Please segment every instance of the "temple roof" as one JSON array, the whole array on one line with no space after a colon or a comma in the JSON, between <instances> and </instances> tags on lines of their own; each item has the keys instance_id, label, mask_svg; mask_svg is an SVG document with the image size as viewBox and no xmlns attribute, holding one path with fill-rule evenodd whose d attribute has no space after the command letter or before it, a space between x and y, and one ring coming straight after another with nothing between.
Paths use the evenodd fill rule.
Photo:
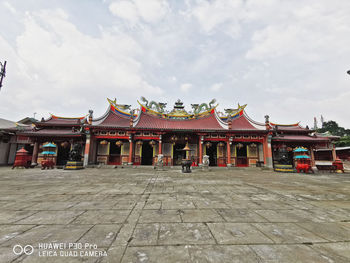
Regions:
<instances>
[{"instance_id":1,"label":"temple roof","mask_svg":"<svg viewBox=\"0 0 350 263\"><path fill-rule=\"evenodd\" d=\"M304 135L277 135L279 136L274 136L273 135L272 140L277 141L288 141L305 142L325 142L329 141L329 138L325 137L310 136Z\"/></svg>"},{"instance_id":2,"label":"temple roof","mask_svg":"<svg viewBox=\"0 0 350 263\"><path fill-rule=\"evenodd\" d=\"M54 137L64 137L81 136L82 134L79 130L63 129L50 129L45 128L41 129L27 129L22 131L18 131L17 134L20 135L30 136L47 137L45 136Z\"/></svg>"},{"instance_id":3,"label":"temple roof","mask_svg":"<svg viewBox=\"0 0 350 263\"><path fill-rule=\"evenodd\" d=\"M129 127L130 121L130 117L128 117L122 114L117 111L113 111L112 107L111 109L106 112L101 118L92 120L92 124L93 126L106 127L119 127L124 128Z\"/></svg>"},{"instance_id":4,"label":"temple roof","mask_svg":"<svg viewBox=\"0 0 350 263\"><path fill-rule=\"evenodd\" d=\"M63 126L79 126L84 123L86 122L86 116L80 117L61 117L51 114L51 116L47 119L43 119L39 122L36 123L36 125L40 126L42 125L47 126L45 125L56 126L54 125Z\"/></svg>"},{"instance_id":5,"label":"temple roof","mask_svg":"<svg viewBox=\"0 0 350 263\"><path fill-rule=\"evenodd\" d=\"M135 121L134 128L151 129L168 130L214 130L216 131L221 130L225 130L223 126L219 123L214 112L208 115L197 119L167 119L156 116L147 112L142 111L139 116Z\"/></svg>"},{"instance_id":6,"label":"temple roof","mask_svg":"<svg viewBox=\"0 0 350 263\"><path fill-rule=\"evenodd\" d=\"M249 116L245 113L244 109L243 111L241 111L239 115L231 120L232 121L231 130L246 130L244 131L251 130L256 130L254 131L262 130L266 130L266 128L265 124L256 122L249 118Z\"/></svg>"}]
</instances>

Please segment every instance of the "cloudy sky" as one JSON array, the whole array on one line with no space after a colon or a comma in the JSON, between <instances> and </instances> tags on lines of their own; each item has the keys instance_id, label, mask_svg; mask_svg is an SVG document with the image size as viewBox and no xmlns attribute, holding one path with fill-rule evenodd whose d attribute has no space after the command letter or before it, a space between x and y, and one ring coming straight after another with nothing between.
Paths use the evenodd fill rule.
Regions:
<instances>
[{"instance_id":1,"label":"cloudy sky","mask_svg":"<svg viewBox=\"0 0 350 263\"><path fill-rule=\"evenodd\" d=\"M168 110L179 97L185 104L207 102L214 98L218 99L220 110L247 103L246 113L258 121L264 121L264 115L268 114L274 123L292 123L300 121L302 125L313 125L313 117L323 115L326 120L335 120L342 126L350 128L350 75L346 74L350 67L350 0L293 0L213 0L209 1L173 0L14 0L0 0L0 61L7 60L7 74L0 92L0 117L16 121L26 116L48 117L50 113L61 116L81 116L87 114L89 109L93 109L95 118L104 113L108 105L106 98L117 98L117 102L131 104L135 107L140 96L168 103Z\"/></svg>"}]
</instances>

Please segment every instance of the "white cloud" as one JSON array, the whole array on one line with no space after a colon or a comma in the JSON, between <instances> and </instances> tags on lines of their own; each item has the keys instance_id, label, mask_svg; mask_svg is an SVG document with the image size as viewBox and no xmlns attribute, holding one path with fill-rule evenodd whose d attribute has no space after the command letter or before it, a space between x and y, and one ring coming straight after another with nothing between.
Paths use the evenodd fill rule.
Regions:
<instances>
[{"instance_id":1,"label":"white cloud","mask_svg":"<svg viewBox=\"0 0 350 263\"><path fill-rule=\"evenodd\" d=\"M200 1L195 4L189 14L196 18L201 27L203 31L209 34L213 33L214 30L219 30L234 37L239 36L241 32L241 26L239 25L239 21L244 15L245 11L243 7L244 2L240 0L231 1L233 0L216 0L212 1Z\"/></svg>"},{"instance_id":2,"label":"white cloud","mask_svg":"<svg viewBox=\"0 0 350 263\"><path fill-rule=\"evenodd\" d=\"M12 54L6 81L12 82L11 78L16 77L16 83L11 87L3 87L11 89L10 93L13 97L13 102L21 104L28 112L35 111L45 116L41 109L50 107L50 112L65 114L73 109L83 114L88 110L87 99L99 98L100 102L104 101L106 96L115 96L134 97L144 94L160 95L164 91L157 86L151 84L143 78L143 67L136 57L141 56L144 51L134 39L122 32L109 31L105 30L101 31L101 37L96 38L83 34L69 20L67 13L62 10L43 10L39 12L29 13L24 17L24 32L16 38L16 49L5 47L0 49ZM19 70L14 77L12 69ZM25 83L30 83L31 89L27 89ZM54 104L59 99L60 103ZM9 106L15 108L13 104Z\"/></svg>"},{"instance_id":3,"label":"white cloud","mask_svg":"<svg viewBox=\"0 0 350 263\"><path fill-rule=\"evenodd\" d=\"M167 13L169 8L167 2L164 0L146 0L148 1L140 0L132 0L130 1L123 0L119 1L114 1L109 5L109 9L113 15L117 16L126 20L134 24L138 22L143 21L150 23L156 23L160 21Z\"/></svg>"},{"instance_id":4,"label":"white cloud","mask_svg":"<svg viewBox=\"0 0 350 263\"><path fill-rule=\"evenodd\" d=\"M181 91L186 93L190 91L192 89L193 85L189 83L185 83L181 85L180 88Z\"/></svg>"},{"instance_id":5,"label":"white cloud","mask_svg":"<svg viewBox=\"0 0 350 263\"><path fill-rule=\"evenodd\" d=\"M211 91L216 92L220 91L222 89L223 83L217 83L213 84L210 88Z\"/></svg>"}]
</instances>

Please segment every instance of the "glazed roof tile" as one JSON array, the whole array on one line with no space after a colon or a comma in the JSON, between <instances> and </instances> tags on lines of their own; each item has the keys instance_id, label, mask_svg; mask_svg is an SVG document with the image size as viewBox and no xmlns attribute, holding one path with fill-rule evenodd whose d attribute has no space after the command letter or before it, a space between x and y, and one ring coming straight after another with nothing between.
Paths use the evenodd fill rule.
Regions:
<instances>
[{"instance_id":1,"label":"glazed roof tile","mask_svg":"<svg viewBox=\"0 0 350 263\"><path fill-rule=\"evenodd\" d=\"M280 136L276 136L272 137L272 140L281 141L308 141L313 142L320 141L325 142L329 141L329 138L325 137L320 137L301 135L278 135Z\"/></svg>"},{"instance_id":2,"label":"glazed roof tile","mask_svg":"<svg viewBox=\"0 0 350 263\"><path fill-rule=\"evenodd\" d=\"M127 117L112 111L109 111L103 118L98 120L94 120L92 124L93 126L108 127L120 127L124 128L129 127L130 123L130 118Z\"/></svg>"},{"instance_id":3,"label":"glazed roof tile","mask_svg":"<svg viewBox=\"0 0 350 263\"><path fill-rule=\"evenodd\" d=\"M82 134L78 131L73 131L70 129L48 129L44 128L44 129L37 130L31 129L30 130L18 131L18 135L31 136L50 136L55 137L55 136L59 137L66 136L81 136Z\"/></svg>"},{"instance_id":4,"label":"glazed roof tile","mask_svg":"<svg viewBox=\"0 0 350 263\"><path fill-rule=\"evenodd\" d=\"M209 114L208 116L197 119L190 119L182 120L168 119L160 118L156 116L147 113L141 112L138 120L134 128L156 129L165 130L225 130L219 123L214 114Z\"/></svg>"},{"instance_id":5,"label":"glazed roof tile","mask_svg":"<svg viewBox=\"0 0 350 263\"><path fill-rule=\"evenodd\" d=\"M232 120L232 125L231 130L259 130L244 116L246 115L241 115L243 116L239 116L239 117Z\"/></svg>"}]
</instances>

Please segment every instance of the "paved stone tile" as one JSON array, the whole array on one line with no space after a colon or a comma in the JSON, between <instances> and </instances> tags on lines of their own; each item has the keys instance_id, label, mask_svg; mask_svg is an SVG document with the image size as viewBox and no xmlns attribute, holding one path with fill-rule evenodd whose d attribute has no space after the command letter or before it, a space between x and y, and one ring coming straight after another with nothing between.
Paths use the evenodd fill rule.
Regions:
<instances>
[{"instance_id":1,"label":"paved stone tile","mask_svg":"<svg viewBox=\"0 0 350 263\"><path fill-rule=\"evenodd\" d=\"M160 226L158 244L165 245L193 244L215 244L215 241L208 228L205 224L201 223L162 223Z\"/></svg>"},{"instance_id":2,"label":"paved stone tile","mask_svg":"<svg viewBox=\"0 0 350 263\"><path fill-rule=\"evenodd\" d=\"M132 236L135 226L135 224L123 224L114 241L111 246L125 246L129 244L130 240L132 240Z\"/></svg>"},{"instance_id":3,"label":"paved stone tile","mask_svg":"<svg viewBox=\"0 0 350 263\"><path fill-rule=\"evenodd\" d=\"M183 222L224 222L224 221L223 217L218 214L214 209L194 209L192 210L184 210L180 212Z\"/></svg>"},{"instance_id":4,"label":"paved stone tile","mask_svg":"<svg viewBox=\"0 0 350 263\"><path fill-rule=\"evenodd\" d=\"M126 262L201 262L294 262L349 262L350 210L350 175L324 174L315 176L277 173L255 169L211 169L205 172L195 168L192 174L182 174L177 168L164 171L156 171L144 168L130 169L86 169L77 171L26 169L11 170L0 166L0 255L10 260L28 262L118 262L122 260ZM94 243L108 250L109 256L101 259L91 258L72 258L58 259L29 256L17 259L13 257L12 248L13 244L30 244L37 246L38 242L79 242Z\"/></svg>"},{"instance_id":5,"label":"paved stone tile","mask_svg":"<svg viewBox=\"0 0 350 263\"><path fill-rule=\"evenodd\" d=\"M62 202L55 202L52 201L48 202L38 202L32 203L32 205L28 207L24 208L24 210L64 210L69 209L73 207L78 203L76 202L70 202L66 201ZM84 209L79 209L82 210Z\"/></svg>"},{"instance_id":6,"label":"paved stone tile","mask_svg":"<svg viewBox=\"0 0 350 263\"><path fill-rule=\"evenodd\" d=\"M166 263L186 263L190 262L190 258L188 250L185 246L155 246L151 247L128 247L122 260L122 263L143 263L147 262Z\"/></svg>"},{"instance_id":7,"label":"paved stone tile","mask_svg":"<svg viewBox=\"0 0 350 263\"><path fill-rule=\"evenodd\" d=\"M228 222L239 222L243 223L256 222L267 222L267 220L253 211L252 210L242 209L216 209L217 212Z\"/></svg>"},{"instance_id":8,"label":"paved stone tile","mask_svg":"<svg viewBox=\"0 0 350 263\"><path fill-rule=\"evenodd\" d=\"M321 255L335 259L334 260L334 262L350 262L350 243L348 242L341 242L337 243L316 244L312 246L315 250L319 251Z\"/></svg>"},{"instance_id":9,"label":"paved stone tile","mask_svg":"<svg viewBox=\"0 0 350 263\"><path fill-rule=\"evenodd\" d=\"M11 262L17 258L20 257L18 256L13 253L12 246L11 248L7 247L0 247L0 262Z\"/></svg>"},{"instance_id":10,"label":"paved stone tile","mask_svg":"<svg viewBox=\"0 0 350 263\"><path fill-rule=\"evenodd\" d=\"M130 212L129 210L89 210L77 217L77 219L72 223L75 224L108 224L123 223L126 219Z\"/></svg>"},{"instance_id":11,"label":"paved stone tile","mask_svg":"<svg viewBox=\"0 0 350 263\"><path fill-rule=\"evenodd\" d=\"M0 201L0 210L22 210L32 206L38 203L35 202L30 202L32 201L25 202L7 201Z\"/></svg>"},{"instance_id":12,"label":"paved stone tile","mask_svg":"<svg viewBox=\"0 0 350 263\"><path fill-rule=\"evenodd\" d=\"M73 220L78 216L84 212L85 211L55 211L49 210L47 211L42 211L38 212L33 215L19 221L16 223L23 224L67 224Z\"/></svg>"},{"instance_id":13,"label":"paved stone tile","mask_svg":"<svg viewBox=\"0 0 350 263\"><path fill-rule=\"evenodd\" d=\"M249 245L257 254L261 258L261 262L265 263L266 262L271 263L290 262L321 263L327 263L334 262L331 256L322 255L314 250L308 246L304 245Z\"/></svg>"},{"instance_id":14,"label":"paved stone tile","mask_svg":"<svg viewBox=\"0 0 350 263\"><path fill-rule=\"evenodd\" d=\"M245 201L239 200L234 200L230 201L225 201L225 203L229 208L238 209L263 209L263 207L258 203L252 201L244 200Z\"/></svg>"},{"instance_id":15,"label":"paved stone tile","mask_svg":"<svg viewBox=\"0 0 350 263\"><path fill-rule=\"evenodd\" d=\"M157 210L161 209L161 205L162 205L161 201L147 201L146 205L145 205L144 209L148 209Z\"/></svg>"},{"instance_id":16,"label":"paved stone tile","mask_svg":"<svg viewBox=\"0 0 350 263\"><path fill-rule=\"evenodd\" d=\"M91 227L91 225L40 225L29 230L23 233L18 235L4 243L0 246L12 246L16 244L22 244L31 245L37 248L39 241L40 243L55 242L77 242Z\"/></svg>"},{"instance_id":17,"label":"paved stone tile","mask_svg":"<svg viewBox=\"0 0 350 263\"><path fill-rule=\"evenodd\" d=\"M225 203L224 203L217 201L204 200L202 201L194 201L196 207L200 209L224 208L231 208Z\"/></svg>"},{"instance_id":18,"label":"paved stone tile","mask_svg":"<svg viewBox=\"0 0 350 263\"><path fill-rule=\"evenodd\" d=\"M100 263L112 263L121 262L121 260L124 254L124 250L127 248L124 246L113 246L115 247L110 247L107 251L107 257L103 257L101 261L98 262Z\"/></svg>"},{"instance_id":19,"label":"paved stone tile","mask_svg":"<svg viewBox=\"0 0 350 263\"><path fill-rule=\"evenodd\" d=\"M251 225L252 224L241 223L208 223L208 225L215 238L219 244L246 244L273 243L273 241L267 237Z\"/></svg>"},{"instance_id":20,"label":"paved stone tile","mask_svg":"<svg viewBox=\"0 0 350 263\"><path fill-rule=\"evenodd\" d=\"M300 210L294 209L296 210L255 210L256 213L260 215L266 219L270 222L293 222L308 221L312 221L313 217L312 216L308 211L299 209Z\"/></svg>"},{"instance_id":21,"label":"paved stone tile","mask_svg":"<svg viewBox=\"0 0 350 263\"><path fill-rule=\"evenodd\" d=\"M113 205L117 203L117 201L112 202L100 201L83 201L74 205L71 209L72 210L97 210L102 209L100 210L107 209L113 209Z\"/></svg>"},{"instance_id":22,"label":"paved stone tile","mask_svg":"<svg viewBox=\"0 0 350 263\"><path fill-rule=\"evenodd\" d=\"M165 222L181 222L180 214L179 211L175 210L143 210L140 217L139 222L142 223Z\"/></svg>"},{"instance_id":23,"label":"paved stone tile","mask_svg":"<svg viewBox=\"0 0 350 263\"><path fill-rule=\"evenodd\" d=\"M194 202L188 201L163 201L162 204L162 209L194 209L196 208L193 203Z\"/></svg>"},{"instance_id":24,"label":"paved stone tile","mask_svg":"<svg viewBox=\"0 0 350 263\"><path fill-rule=\"evenodd\" d=\"M119 201L115 204L113 205L113 209L132 209L136 204L136 202L131 200L132 201L125 200L121 200Z\"/></svg>"},{"instance_id":25,"label":"paved stone tile","mask_svg":"<svg viewBox=\"0 0 350 263\"><path fill-rule=\"evenodd\" d=\"M326 242L328 241L298 226L293 223L259 223L253 224L256 228L270 238L276 243L289 243L293 244L293 243L316 242Z\"/></svg>"},{"instance_id":26,"label":"paved stone tile","mask_svg":"<svg viewBox=\"0 0 350 263\"><path fill-rule=\"evenodd\" d=\"M191 262L206 263L204 262L211 263L219 262L222 263L246 263L259 262L259 259L255 252L247 246L243 245L227 245L223 246L217 245L189 245L187 247L190 254Z\"/></svg>"},{"instance_id":27,"label":"paved stone tile","mask_svg":"<svg viewBox=\"0 0 350 263\"><path fill-rule=\"evenodd\" d=\"M0 213L0 224L8 224L16 222L22 219L30 216L38 212L34 211L21 211L5 210L1 210Z\"/></svg>"},{"instance_id":28,"label":"paved stone tile","mask_svg":"<svg viewBox=\"0 0 350 263\"><path fill-rule=\"evenodd\" d=\"M96 225L87 232L78 242L85 243L96 244L99 248L102 247L109 247L114 240L121 227L121 224L104 225L98 224L100 225Z\"/></svg>"},{"instance_id":29,"label":"paved stone tile","mask_svg":"<svg viewBox=\"0 0 350 263\"><path fill-rule=\"evenodd\" d=\"M297 223L297 225L309 231L314 233L323 238L327 240L336 242L343 241L350 241L350 228L348 229L341 224L337 223L320 223L312 222L310 223Z\"/></svg>"},{"instance_id":30,"label":"paved stone tile","mask_svg":"<svg viewBox=\"0 0 350 263\"><path fill-rule=\"evenodd\" d=\"M28 230L36 226L34 225L1 225L0 230L0 244L1 244Z\"/></svg>"},{"instance_id":31,"label":"paved stone tile","mask_svg":"<svg viewBox=\"0 0 350 263\"><path fill-rule=\"evenodd\" d=\"M131 246L142 246L153 245L157 245L158 237L160 226L157 222L156 224L137 224L133 234L132 239L130 243Z\"/></svg>"}]
</instances>

